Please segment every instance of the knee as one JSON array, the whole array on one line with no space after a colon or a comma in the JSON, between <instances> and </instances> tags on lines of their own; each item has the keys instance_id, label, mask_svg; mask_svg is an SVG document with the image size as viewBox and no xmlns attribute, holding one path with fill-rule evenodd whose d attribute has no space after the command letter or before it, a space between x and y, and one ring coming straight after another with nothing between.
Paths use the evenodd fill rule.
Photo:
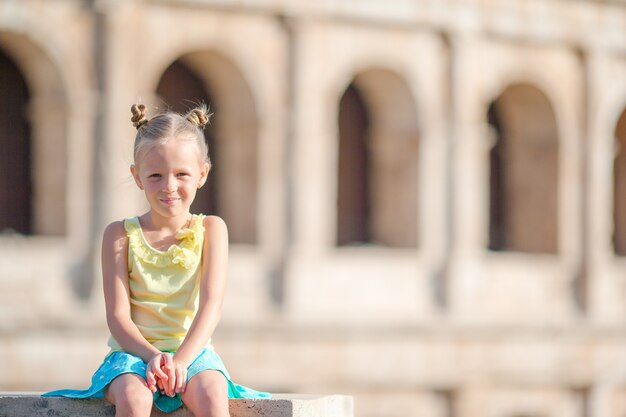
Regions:
<instances>
[{"instance_id":1,"label":"knee","mask_svg":"<svg viewBox=\"0 0 626 417\"><path fill-rule=\"evenodd\" d=\"M115 401L116 408L122 408L131 411L131 415L149 415L152 408L153 400L153 394L146 387L140 386L130 385L121 390Z\"/></svg>"},{"instance_id":2,"label":"knee","mask_svg":"<svg viewBox=\"0 0 626 417\"><path fill-rule=\"evenodd\" d=\"M205 415L208 417L221 417L228 416L228 393L226 384L212 384L211 386L205 387L199 394L201 403L205 404L207 413Z\"/></svg>"},{"instance_id":3,"label":"knee","mask_svg":"<svg viewBox=\"0 0 626 417\"><path fill-rule=\"evenodd\" d=\"M188 405L193 412L195 417L229 417L228 400L228 387L226 381L213 381L207 384L201 384L194 393L193 398Z\"/></svg>"},{"instance_id":4,"label":"knee","mask_svg":"<svg viewBox=\"0 0 626 417\"><path fill-rule=\"evenodd\" d=\"M227 403L228 397L228 388L226 380L220 380L207 385L208 386L203 387L203 391L206 401L210 402L223 403Z\"/></svg>"}]
</instances>

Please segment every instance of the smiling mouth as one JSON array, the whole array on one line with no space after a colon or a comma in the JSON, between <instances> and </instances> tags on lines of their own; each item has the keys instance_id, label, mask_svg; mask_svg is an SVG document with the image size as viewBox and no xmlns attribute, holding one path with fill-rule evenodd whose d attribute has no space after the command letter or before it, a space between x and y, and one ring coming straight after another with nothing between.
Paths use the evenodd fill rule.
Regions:
<instances>
[{"instance_id":1,"label":"smiling mouth","mask_svg":"<svg viewBox=\"0 0 626 417\"><path fill-rule=\"evenodd\" d=\"M178 198L168 198L164 199L160 199L160 200L162 203L170 205L173 204L179 200Z\"/></svg>"}]
</instances>

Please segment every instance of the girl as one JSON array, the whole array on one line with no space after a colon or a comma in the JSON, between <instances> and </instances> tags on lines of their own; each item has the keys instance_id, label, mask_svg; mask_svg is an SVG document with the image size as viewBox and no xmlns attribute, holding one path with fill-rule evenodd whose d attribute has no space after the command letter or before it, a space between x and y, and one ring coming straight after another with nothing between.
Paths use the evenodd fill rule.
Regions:
<instances>
[{"instance_id":1,"label":"girl","mask_svg":"<svg viewBox=\"0 0 626 417\"><path fill-rule=\"evenodd\" d=\"M144 105L132 105L132 120L138 131L135 139L134 162L130 169L137 186L144 192L151 209L143 215L110 224L104 232L102 248L102 270L107 322L111 333L109 344L111 351L93 377L91 387L86 390L58 390L43 395L80 398L104 396L116 406L116 416L149 416L153 405L165 412L173 411L184 403L196 416L228 417L228 398L265 398L270 394L255 391L232 382L221 360L211 345L211 336L219 321L225 287L228 250L227 227L220 217L190 214L190 208L198 189L204 185L211 166L206 143L202 131L210 116L204 106L197 107L184 116L171 112L158 115L148 121Z\"/></svg>"}]
</instances>

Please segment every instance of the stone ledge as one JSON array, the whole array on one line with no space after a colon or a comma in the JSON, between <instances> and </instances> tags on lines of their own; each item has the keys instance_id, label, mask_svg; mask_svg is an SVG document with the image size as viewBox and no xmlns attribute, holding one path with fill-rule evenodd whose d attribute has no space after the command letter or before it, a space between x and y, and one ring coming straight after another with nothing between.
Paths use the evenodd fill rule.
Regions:
<instances>
[{"instance_id":1,"label":"stone ledge","mask_svg":"<svg viewBox=\"0 0 626 417\"><path fill-rule=\"evenodd\" d=\"M274 394L272 399L231 399L229 405L231 417L353 417L353 400L351 396L339 395L310 395ZM66 417L94 417L115 416L115 411L113 405L103 399L72 399L60 397L42 397L36 393L22 393L0 392L0 417L49 417L53 416ZM184 407L172 413L163 413L157 410L152 413L152 417L192 417L191 412Z\"/></svg>"}]
</instances>

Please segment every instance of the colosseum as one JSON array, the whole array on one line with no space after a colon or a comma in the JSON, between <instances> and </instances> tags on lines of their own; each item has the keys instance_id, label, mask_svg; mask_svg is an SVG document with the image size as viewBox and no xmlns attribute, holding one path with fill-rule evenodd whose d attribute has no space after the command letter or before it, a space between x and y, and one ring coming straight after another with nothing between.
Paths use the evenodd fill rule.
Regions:
<instances>
[{"instance_id":1,"label":"colosseum","mask_svg":"<svg viewBox=\"0 0 626 417\"><path fill-rule=\"evenodd\" d=\"M64 387L83 388L107 351L99 259L101 234L105 225L147 209L130 175L134 129L130 122L130 104L144 102L152 113L168 109L182 110L197 102L208 102L216 115L206 133L214 166L206 192L196 201L194 210L221 215L229 225L231 245L228 293L214 343L237 381L271 392L353 394L357 417L626 417L626 2L622 0L55 0L0 0L0 370L0 390L40 391Z\"/></svg>"}]
</instances>

